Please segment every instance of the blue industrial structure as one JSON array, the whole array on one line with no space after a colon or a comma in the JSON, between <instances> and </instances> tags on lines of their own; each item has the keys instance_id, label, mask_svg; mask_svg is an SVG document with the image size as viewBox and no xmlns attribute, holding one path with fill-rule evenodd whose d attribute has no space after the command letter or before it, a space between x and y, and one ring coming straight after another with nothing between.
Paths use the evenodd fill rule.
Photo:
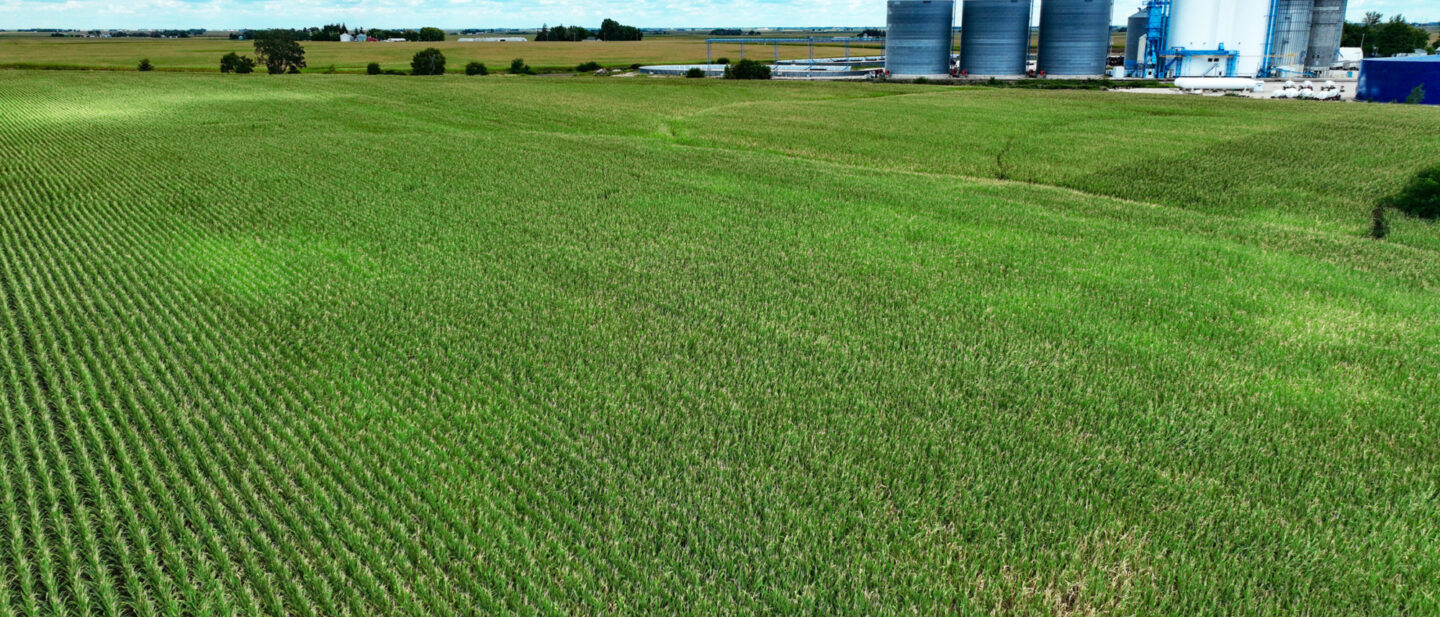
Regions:
<instances>
[{"instance_id":1,"label":"blue industrial structure","mask_svg":"<svg viewBox=\"0 0 1440 617\"><path fill-rule=\"evenodd\" d=\"M1168 60L1165 66L1167 70L1162 71L1161 75L1167 77L1179 75L1192 59L1202 58L1224 58L1225 64L1223 75L1204 75L1218 77L1235 77L1239 57L1237 50L1226 50L1222 43L1216 50L1197 50L1178 47L1172 47L1167 50Z\"/></svg>"},{"instance_id":2,"label":"blue industrial structure","mask_svg":"<svg viewBox=\"0 0 1440 617\"><path fill-rule=\"evenodd\" d=\"M1420 56L1416 57L1366 59L1362 61L1357 92L1357 99L1374 102L1405 102L1419 86L1424 93L1421 103L1440 106L1440 56Z\"/></svg>"},{"instance_id":3,"label":"blue industrial structure","mask_svg":"<svg viewBox=\"0 0 1440 617\"><path fill-rule=\"evenodd\" d=\"M1271 24L1267 27L1265 42L1263 46L1264 59L1259 73L1256 77L1263 77L1270 73L1273 69L1273 52L1275 44L1275 28L1274 23L1277 18L1277 8L1280 0L1269 0L1270 8L1268 15ZM1225 76L1229 77L1233 76L1233 66Z\"/></svg>"},{"instance_id":4,"label":"blue industrial structure","mask_svg":"<svg viewBox=\"0 0 1440 617\"><path fill-rule=\"evenodd\" d=\"M1171 4L1171 0L1150 0L1145 7L1149 14L1145 58L1145 66L1137 77L1163 77L1166 73L1166 43L1168 39L1168 30Z\"/></svg>"}]
</instances>

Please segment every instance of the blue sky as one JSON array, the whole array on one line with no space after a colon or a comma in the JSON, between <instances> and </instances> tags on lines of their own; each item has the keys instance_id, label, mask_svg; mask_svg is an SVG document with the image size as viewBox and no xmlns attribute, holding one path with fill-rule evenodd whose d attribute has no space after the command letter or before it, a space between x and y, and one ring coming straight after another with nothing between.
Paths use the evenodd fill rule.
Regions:
<instances>
[{"instance_id":1,"label":"blue sky","mask_svg":"<svg viewBox=\"0 0 1440 617\"><path fill-rule=\"evenodd\" d=\"M673 0L436 0L0 0L0 29L47 27L78 28L190 28L293 27L335 22L374 27L416 27L430 24L444 28L531 27L542 23L596 26L606 16L640 27L799 26L884 26L884 0L723 0L678 2ZM1350 0L1350 19L1355 20L1371 9L1388 15L1399 13L1417 21L1440 21L1440 0ZM1141 2L1130 0L1116 0L1115 23L1121 23Z\"/></svg>"}]
</instances>

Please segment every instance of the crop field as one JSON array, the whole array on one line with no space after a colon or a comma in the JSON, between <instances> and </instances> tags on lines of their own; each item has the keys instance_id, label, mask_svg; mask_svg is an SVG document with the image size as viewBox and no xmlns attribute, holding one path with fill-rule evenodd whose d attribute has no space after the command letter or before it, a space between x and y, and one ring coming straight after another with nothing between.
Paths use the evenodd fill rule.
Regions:
<instances>
[{"instance_id":1,"label":"crop field","mask_svg":"<svg viewBox=\"0 0 1440 617\"><path fill-rule=\"evenodd\" d=\"M484 62L493 70L504 69L515 58L521 58L537 69L563 69L593 60L607 66L668 63L698 63L706 60L706 46L703 37L666 37L636 42L581 42L459 43L452 38L445 42L366 43L304 42L309 72L325 72L332 67L338 72L363 73L368 62L379 62L384 69L407 69L415 53L428 47L440 48L447 58L449 72L463 73L465 64L472 61ZM173 39L138 39L60 38L0 35L0 68L72 68L133 70L142 58L150 58L158 71L219 71L219 57L231 52L253 56L253 42L213 38ZM739 44L713 44L713 58L740 59ZM773 59L773 47L747 44L744 52L747 58ZM810 54L807 46L780 46L780 58L805 58ZM842 56L843 47L816 46L816 56ZM857 55L877 52L856 46L852 51Z\"/></svg>"},{"instance_id":2,"label":"crop field","mask_svg":"<svg viewBox=\"0 0 1440 617\"><path fill-rule=\"evenodd\" d=\"M1440 613L1440 227L1396 216L1389 240L1367 239L1371 206L1440 155L1440 114L1418 107L881 84L744 83L678 79L289 76L7 70L0 82L0 615L1387 615Z\"/></svg>"}]
</instances>

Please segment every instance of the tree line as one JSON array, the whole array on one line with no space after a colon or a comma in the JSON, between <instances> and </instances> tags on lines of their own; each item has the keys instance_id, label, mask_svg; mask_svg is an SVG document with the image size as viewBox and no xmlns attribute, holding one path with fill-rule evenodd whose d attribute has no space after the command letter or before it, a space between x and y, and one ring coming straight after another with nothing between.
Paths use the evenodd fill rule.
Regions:
<instances>
[{"instance_id":1,"label":"tree line","mask_svg":"<svg viewBox=\"0 0 1440 617\"><path fill-rule=\"evenodd\" d=\"M374 28L366 30L349 28L344 24L328 24L321 27L294 29L245 30L230 34L230 39L285 38L296 41L324 41L339 42L342 34L351 34L359 36L366 36L380 40L395 38L402 38L407 41L426 42L437 42L444 41L446 36L443 30L433 27L423 27L419 29L400 29L394 30Z\"/></svg>"},{"instance_id":2,"label":"tree line","mask_svg":"<svg viewBox=\"0 0 1440 617\"><path fill-rule=\"evenodd\" d=\"M580 26L570 26L558 25L554 27L543 25L536 33L535 40L543 42L548 41L584 41L593 37L603 41L639 41L643 39L643 32L637 27L623 25L612 19L604 19L598 31L592 31Z\"/></svg>"},{"instance_id":3,"label":"tree line","mask_svg":"<svg viewBox=\"0 0 1440 617\"><path fill-rule=\"evenodd\" d=\"M412 29L398 30L370 29L364 34L381 41L393 38L403 38L407 41L416 42L440 42L446 39L444 31L434 27L424 27L417 30Z\"/></svg>"},{"instance_id":4,"label":"tree line","mask_svg":"<svg viewBox=\"0 0 1440 617\"><path fill-rule=\"evenodd\" d=\"M1365 18L1359 23L1345 22L1342 38L1342 47L1361 47L1365 57L1389 57L1403 53L1411 53L1418 49L1436 53L1437 45L1431 42L1432 35L1429 31L1409 24L1402 15L1395 15L1386 22L1380 12L1366 12Z\"/></svg>"},{"instance_id":5,"label":"tree line","mask_svg":"<svg viewBox=\"0 0 1440 617\"><path fill-rule=\"evenodd\" d=\"M165 30L127 31L110 31L103 33L98 30L92 30L87 33L92 36L100 36L107 33L111 38L189 38L193 36L200 36L206 33L206 29L190 29L186 30L169 29Z\"/></svg>"}]
</instances>

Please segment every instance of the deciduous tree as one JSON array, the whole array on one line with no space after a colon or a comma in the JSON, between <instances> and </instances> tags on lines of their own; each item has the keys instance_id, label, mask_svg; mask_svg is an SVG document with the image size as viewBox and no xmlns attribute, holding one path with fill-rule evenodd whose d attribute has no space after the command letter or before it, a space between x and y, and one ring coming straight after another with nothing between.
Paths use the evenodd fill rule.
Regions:
<instances>
[{"instance_id":1,"label":"deciduous tree","mask_svg":"<svg viewBox=\"0 0 1440 617\"><path fill-rule=\"evenodd\" d=\"M283 32L279 32L272 34L267 34L255 39L253 43L256 57L259 63L264 64L270 74L297 73L301 69L306 67L304 48L295 40Z\"/></svg>"}]
</instances>

